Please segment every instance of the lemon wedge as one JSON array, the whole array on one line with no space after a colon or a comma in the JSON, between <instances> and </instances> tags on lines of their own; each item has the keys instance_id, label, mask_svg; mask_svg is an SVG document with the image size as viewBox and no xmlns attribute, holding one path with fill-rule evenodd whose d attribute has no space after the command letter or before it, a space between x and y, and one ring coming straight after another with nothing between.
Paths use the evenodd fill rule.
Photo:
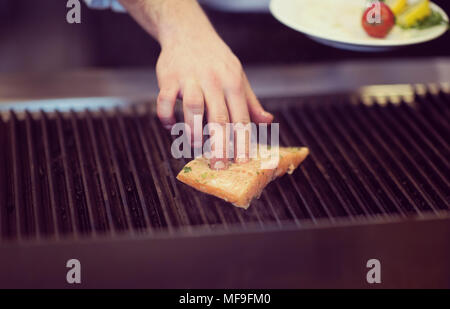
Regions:
<instances>
[{"instance_id":1,"label":"lemon wedge","mask_svg":"<svg viewBox=\"0 0 450 309\"><path fill-rule=\"evenodd\" d=\"M392 11L394 14L396 16L400 14L406 9L408 2L407 0L387 0L386 3Z\"/></svg>"},{"instance_id":2,"label":"lemon wedge","mask_svg":"<svg viewBox=\"0 0 450 309\"><path fill-rule=\"evenodd\" d=\"M430 3L429 0L421 0L415 4L407 7L405 11L397 17L397 22L401 27L408 28L414 25L418 21L430 15L431 13Z\"/></svg>"}]
</instances>

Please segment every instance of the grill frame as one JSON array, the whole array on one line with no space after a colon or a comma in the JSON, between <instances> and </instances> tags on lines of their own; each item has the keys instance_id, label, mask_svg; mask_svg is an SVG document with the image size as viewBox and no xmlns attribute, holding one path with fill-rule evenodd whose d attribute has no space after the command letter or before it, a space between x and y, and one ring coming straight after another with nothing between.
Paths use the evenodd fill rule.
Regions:
<instances>
[{"instance_id":1,"label":"grill frame","mask_svg":"<svg viewBox=\"0 0 450 309\"><path fill-rule=\"evenodd\" d=\"M275 228L264 231L257 229L232 229L226 232L211 233L197 229L191 234L180 232L153 235L123 235L113 238L103 238L71 241L62 245L60 241L9 245L2 245L2 255L0 288L200 288L243 289L272 288L450 288L450 274L448 237L450 233L450 217L437 219L433 217L414 220L393 219L373 220L371 224L342 222L338 224L298 228L294 225L285 226L283 230ZM82 285L74 285L66 283L66 261L77 258L82 264ZM381 262L382 284L372 285L366 282L367 261L374 258Z\"/></svg>"},{"instance_id":2,"label":"grill frame","mask_svg":"<svg viewBox=\"0 0 450 309\"><path fill-rule=\"evenodd\" d=\"M214 244L213 239L222 243L225 236L238 242L240 237L246 238L242 245L262 253L264 246L260 243L256 247L252 242L256 239L262 243L264 238L271 239L273 243L279 243L284 250L295 243L295 239L299 239L300 246L304 248L317 247L316 262L311 258L305 263L318 271L320 260L325 260L329 263L333 263L332 259L319 257L325 255L330 257L336 252L340 252L341 258L345 256L357 256L362 260L366 256L361 253L371 251L357 246L371 239L376 243L374 254L378 251L382 253L382 259L389 261L396 258L403 251L409 251L419 255L405 265L395 264L396 269L400 269L402 273L402 278L390 278L391 282L383 286L406 287L450 286L450 282L444 278L450 278L450 267L443 262L450 257L450 249L444 240L450 236L450 218L447 205L443 211L430 207L432 214L420 210L420 205L401 184L401 180L396 173L403 173L409 181L425 198L430 205L434 203L431 198L407 171L402 170L403 161L399 161L398 154L387 148L387 144L382 140L379 132L374 130L370 122L358 124L366 128L367 135L356 130L351 134L347 128L356 128L356 124L340 124L332 119L330 110L327 117L315 112L323 106L336 104L336 101L342 101L338 104L350 104L345 102L352 101L360 106L358 111L350 111L354 113L362 113L368 108L376 108L369 111L371 120L379 119L383 114L403 137L408 136L406 129L394 122L392 117L387 110L376 106L385 106L388 101L392 103L388 108L397 116L417 120L417 122L401 122L409 124L410 131L426 133L433 138L422 142L433 147L427 155L417 142L422 140L415 140L410 137L406 139L409 145L416 150L423 157L431 156L439 159L445 164L445 159L436 148L437 143L445 144L442 135L445 130L445 122L443 117L431 109L427 110L427 115L402 114L394 109L399 103L408 108L416 103L432 102L434 108L446 109L444 101L435 98L430 86L424 93L417 85L412 93L386 93L379 95L379 89L373 93L369 91L354 94L344 93L323 96L299 97L271 100L266 100L265 104L269 109L283 101L280 116L295 134L289 137L282 134L282 143L295 144L304 141L314 142L314 137L317 141L315 148L320 149L321 160L315 155L308 159L314 163L310 167L306 161L296 173L301 173L302 177L295 178L287 177L271 184L270 192L279 190L281 198L287 206L285 210L288 215L277 213L276 204L272 195L265 190L262 197L265 201L265 206L258 200L246 213L235 208L225 211L218 200L213 199L212 205L218 218L225 223L219 226L209 225L191 225L189 215L183 212L183 202L176 198L171 200L161 195L161 190L174 192L179 198L180 192L189 194L191 200L183 201L196 207L197 220L211 220L205 212L204 206L205 197L195 193L189 188L179 188L175 180L176 167L163 149L170 140L162 138L163 132L161 128L156 125L156 120L145 125L141 120L135 124L137 135L130 140L125 138L127 129L131 124L121 116L114 120L117 125L114 129L108 125L111 109L91 110L87 112L88 130L91 138L98 136L92 132L103 127L104 138L102 139L110 153L110 169L119 174L119 193L122 203L127 205L130 197L127 197L122 175L124 171L114 147L118 143L122 143L122 148L126 150L121 156L129 160L132 172L128 179L134 182L138 191L137 195L140 200L145 200L143 186L135 161L145 162L149 167L159 165L155 169L150 168L151 179L159 184L159 189L155 187L155 196L159 199L161 206L159 210L162 214L160 218L169 222L173 220L167 210L171 208L180 210L176 215L176 219L186 224L180 228L168 224L167 230L163 231L152 228L143 233L133 230L123 232L115 228L111 229L111 234L105 235L97 232L87 237L75 229L74 234L68 237L57 233L54 238L46 239L38 232L36 239L26 239L20 233L18 238L11 241L2 240L0 247L3 256L1 273L7 273L12 278L16 278L16 287L25 282L30 285L67 286L59 277L59 271L52 270L50 265L44 268L55 278L47 281L25 280L23 273L18 269L24 265L35 271L30 265L30 261L23 257L24 252L33 252L33 256L45 259L45 252L55 252L57 258L53 259L55 263L70 254L76 255L81 254L84 260L97 261L94 246L106 247L113 246L106 251L112 252L122 259L132 263L131 259L140 253L142 244L147 244L152 248L164 247L170 252L172 246L183 248L189 257L191 263L201 270L203 265L196 260L202 253L186 248L183 242L187 240L195 244L194 248L200 249L202 242L210 251L207 255L211 257L223 251L232 259L239 259L239 254L234 251L233 247L230 243L224 248ZM375 176L371 182L364 178L368 175L360 174L352 174L352 184L360 183L364 191L368 193L374 204L381 212L377 214L364 207L359 210L364 216L358 215L355 208L350 209L347 203L350 197L357 201L358 205L363 205L364 196L356 186L350 186L347 191L341 190L342 186L338 183L331 182L327 191L335 195L333 199L343 206L341 210L331 210L326 207L330 204L330 197L323 195L323 189L313 179L319 175L323 181L330 178L330 169L321 165L323 158L333 163L332 170L335 176L344 175L346 170L337 163L337 158L330 152L322 140L315 138L317 125L322 128L323 132L334 134L335 141L340 136L336 132L347 132L340 135L359 157L358 163L353 162L343 150L342 145L334 141L333 148L337 149L340 155L339 159L352 169L363 167ZM419 240L409 242L410 247L400 243L402 238L389 235L387 229L405 237L407 231L412 232L419 229L425 235L436 238L437 252L428 257L438 262L442 270L442 274L436 275L437 266L433 266L435 282L425 271L419 271L422 281L415 283L401 281L413 277L406 274L407 266L423 266L426 260L419 252L429 246L424 236L420 235ZM38 121L44 136L44 154L47 171L52 169L52 163L49 159L49 134L55 134L60 145L65 145L60 153L63 153L61 163L65 170L69 169L67 146L68 141L64 139L64 128L68 126L75 128L80 125L77 112L69 110L72 117L69 124L60 111L53 114L56 120L53 130L49 130L46 123L46 114L41 111L41 119ZM146 278L150 278L153 272L158 272L158 266L167 271L174 279L169 281L182 287L209 287L211 283L203 277L197 281L194 277L191 281L182 279L189 272L187 268L177 266L181 271L177 275L170 267L169 263L163 261L164 253L159 254L146 249L141 252L146 256L158 262L151 262L151 267L145 271ZM34 166L39 159L34 155L40 151L33 146L31 135L34 124L31 113L27 111L23 114L9 113L11 126L11 137L16 137L25 133L28 138L26 147L29 151L29 165ZM378 158L378 165L385 167L386 175L382 177L375 172L373 167L367 162L360 145L353 142L356 135L367 147L372 157L380 154L380 150L372 148L368 140L369 135L383 146L395 165L400 166L399 170L394 171L388 168L389 163ZM244 287L312 287L319 283L311 274L307 275L308 281L300 281L297 286L294 281L277 281L276 274L271 274L273 285L260 285L256 279L259 275L255 272L247 279L237 276L231 282L237 282ZM108 178L105 170L99 162L103 162L105 154L101 155L99 146L100 140L91 140L93 158L99 168L99 179L101 190L101 196L97 200L108 195ZM74 136L74 142L76 146L78 162L72 163L78 166L84 166L80 169L82 182L78 180L78 184L90 195L89 177L85 176L90 172L85 163L90 160L79 151L82 137ZM332 272L331 276L322 275L323 283L322 287L368 287L364 280L358 281L352 276L344 276L340 285L336 285L339 279L336 273ZM120 271L115 278L125 286L136 287L164 287L166 283L149 282L144 280L144 276L139 276L140 280L134 282L126 271ZM12 177L11 174L18 175L18 165L17 154L23 146L17 145L16 138L10 138L13 145L11 157L2 155L8 159L4 163L12 162L13 172L7 175L16 180L11 184L17 193L19 189L19 177ZM304 212L311 216L307 221L297 216L298 210L289 207L289 201L292 201L292 192L285 192L281 187L288 183L305 206ZM386 202L380 202L376 197L378 192L370 186L375 181L384 191L385 199L393 203L399 214L392 215L386 212ZM280 275L289 276L290 270L300 277L309 271L302 266L294 270L272 264L273 259L265 258L258 266L269 264L280 269ZM96 273L98 278L90 277L91 283L85 287L106 286L111 286L100 272L91 269L91 273ZM87 224L92 231L96 231L92 218L94 217L92 203L93 198L87 198L84 202L88 216ZM315 195L317 204L311 204L304 195L305 189L299 187L298 179L305 179L307 185ZM400 192L408 202L412 204L418 216L413 216L402 210L402 202L396 193ZM406 158L414 163L414 168L426 182L431 182L422 166L417 165L416 158L411 158L408 154ZM428 169L448 184L448 180L434 161L430 161ZM75 198L69 194L70 227L77 227L74 217L74 208ZM55 200L55 188L51 188L53 182L51 174L48 180L50 194L45 199L53 205L58 204ZM142 202L140 216L144 214L143 219L147 226L152 220L148 214L149 206ZM129 112L138 113L147 105L138 104L130 106L120 106ZM328 218L315 217L311 205L316 207L319 203ZM141 143L143 157L133 155L131 143ZM105 215L108 219L108 225L115 227L112 217L112 207L105 205ZM32 199L36 205L38 191L35 183L30 183L27 190L34 192ZM289 113L292 107L304 108L305 105L307 114L295 113L295 118ZM156 132L155 139L151 141L144 133L145 128L150 128ZM66 174L61 179L71 187L77 182L76 177L72 179ZM400 141L397 137L391 136L392 143L404 151L404 141ZM397 186L397 191L392 191L391 187L382 181L388 176L392 177L391 185ZM301 248L297 248L292 251L295 257L300 258L306 252ZM332 216L332 212L339 211L354 214L346 217ZM445 198L442 192L445 188L441 184L439 189L433 188L438 192L437 197L441 199ZM124 218L128 225L133 225L130 213L125 213ZM24 117L25 129L17 126L19 117ZM16 205L24 204L22 197L16 195L14 201ZM121 264L107 262L105 267L112 269ZM438 94L449 100L448 93L438 89ZM437 119L438 129L430 125L430 119ZM339 129L335 132L325 125L326 121ZM271 212L273 221L268 222L264 221L264 217ZM245 271L244 264L231 268L238 273L238 269ZM56 218L55 206L46 212ZM301 131L295 119L302 119L304 124ZM222 280L216 287L228 287L227 282ZM12 287L7 283L0 279L0 286ZM282 220L282 215L291 216L291 220ZM287 241L283 240L284 235L294 235ZM119 253L125 248L132 248L128 253ZM203 276L207 276L209 267L202 271ZM16 219L16 224L20 229L22 221ZM39 224L30 227L39 232ZM178 161L178 171L185 162ZM37 220L37 213L32 209L34 220ZM248 263L254 263L253 258L247 257ZM120 136L122 140L114 140L113 136ZM315 245L313 241L317 237L320 243ZM5 126L5 121L0 123L0 129ZM216 272L221 263L215 263ZM262 213L258 207L266 207ZM4 210L0 215L0 221L4 216ZM344 263L345 267L352 269L350 265ZM387 131L384 123L381 130ZM11 265L11 260L20 262ZM113 135L111 129L119 134ZM55 220L53 229L57 229ZM345 249L336 249L338 245ZM231 216L234 223L229 223ZM30 176L36 178L36 173ZM157 177L162 174L167 177ZM365 265L359 265L363 270ZM359 267L357 272L363 271ZM82 132L76 129L77 134ZM304 133L311 132L310 136ZM354 231L355 235L349 232ZM130 209L125 207L125 211Z\"/></svg>"}]
</instances>

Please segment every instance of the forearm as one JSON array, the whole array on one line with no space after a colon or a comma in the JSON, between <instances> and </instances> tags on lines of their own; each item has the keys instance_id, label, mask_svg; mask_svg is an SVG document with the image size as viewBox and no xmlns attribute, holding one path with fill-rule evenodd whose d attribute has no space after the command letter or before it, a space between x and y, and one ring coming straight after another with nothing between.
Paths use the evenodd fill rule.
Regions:
<instances>
[{"instance_id":1,"label":"forearm","mask_svg":"<svg viewBox=\"0 0 450 309\"><path fill-rule=\"evenodd\" d=\"M180 38L190 40L202 37L203 39L207 35L215 35L215 32L209 21L196 0L120 0L121 3L140 25L157 40L158 40L162 47L171 45L176 40L179 45Z\"/></svg>"}]
</instances>

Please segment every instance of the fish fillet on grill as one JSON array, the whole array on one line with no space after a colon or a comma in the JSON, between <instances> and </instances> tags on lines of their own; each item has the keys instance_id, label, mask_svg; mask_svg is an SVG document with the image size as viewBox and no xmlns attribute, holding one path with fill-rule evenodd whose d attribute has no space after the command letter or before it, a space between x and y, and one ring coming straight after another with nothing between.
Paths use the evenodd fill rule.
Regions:
<instances>
[{"instance_id":1,"label":"fish fillet on grill","mask_svg":"<svg viewBox=\"0 0 450 309\"><path fill-rule=\"evenodd\" d=\"M268 167L260 156L245 163L234 163L224 170L216 170L210 169L207 158L201 157L197 158L187 163L177 176L178 180L202 192L213 195L231 203L236 206L247 209L253 199L258 197L270 181L287 173L291 174L308 155L310 151L305 147L279 147L279 160L277 165Z\"/></svg>"}]
</instances>

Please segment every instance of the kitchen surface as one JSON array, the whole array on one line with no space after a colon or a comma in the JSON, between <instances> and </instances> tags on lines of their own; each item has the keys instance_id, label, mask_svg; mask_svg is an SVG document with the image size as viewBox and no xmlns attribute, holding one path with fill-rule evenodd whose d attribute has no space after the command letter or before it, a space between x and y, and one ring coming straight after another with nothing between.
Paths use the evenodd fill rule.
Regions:
<instances>
[{"instance_id":1,"label":"kitchen surface","mask_svg":"<svg viewBox=\"0 0 450 309\"><path fill-rule=\"evenodd\" d=\"M81 24L68 24L66 1L44 0L40 2L0 0L0 185L0 288L130 288L169 289L426 288L450 288L450 170L449 166L450 66L450 31L424 43L373 51L358 51L351 43L344 49L327 46L328 42L286 26L271 14L268 1L199 1L217 32L240 60L255 94L280 126L280 145L284 147L307 146L309 154L293 173L273 180L246 209L238 208L221 199L198 191L178 181L177 174L185 172L188 159L171 157L171 144L175 138L161 124L156 111L156 102L159 91L155 67L161 48L128 14L105 9L92 9L81 3ZM83 283L65 279L73 259L83 264ZM383 280L369 279L368 270L381 260ZM435 0L435 4L449 14L449 1ZM182 99L175 106L177 120L182 122Z\"/></svg>"}]
</instances>

